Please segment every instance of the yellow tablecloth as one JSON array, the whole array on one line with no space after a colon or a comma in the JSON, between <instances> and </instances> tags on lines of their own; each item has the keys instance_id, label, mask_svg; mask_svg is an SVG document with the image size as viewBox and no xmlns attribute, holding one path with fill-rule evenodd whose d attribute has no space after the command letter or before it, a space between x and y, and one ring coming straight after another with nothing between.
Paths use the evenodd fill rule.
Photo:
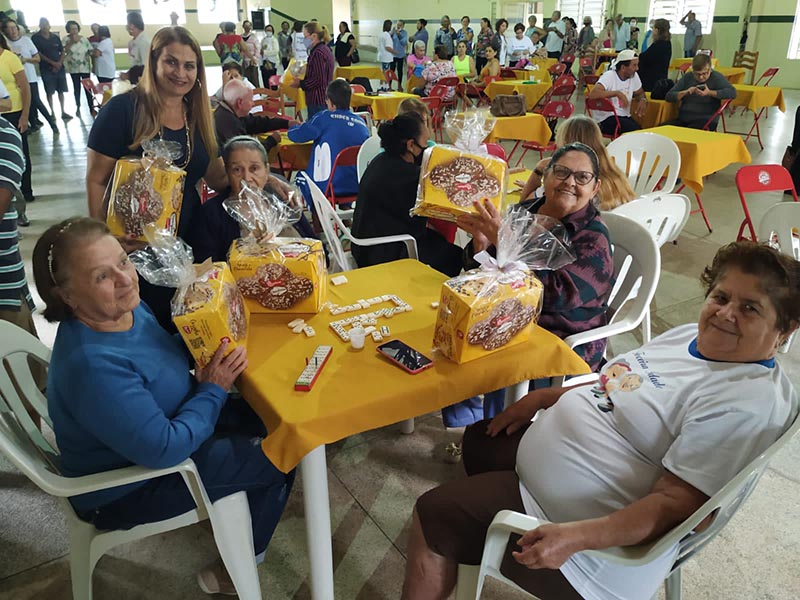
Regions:
<instances>
[{"instance_id":1,"label":"yellow tablecloth","mask_svg":"<svg viewBox=\"0 0 800 600\"><path fill-rule=\"evenodd\" d=\"M356 77L364 77L375 80L384 81L384 75L380 65L370 64L360 64L343 67L340 66L335 69L334 78L343 78L349 81Z\"/></svg>"},{"instance_id":2,"label":"yellow tablecloth","mask_svg":"<svg viewBox=\"0 0 800 600\"><path fill-rule=\"evenodd\" d=\"M296 110L298 111L305 110L307 106L305 96L305 92L299 88L292 87L291 84L294 80L293 76L288 69L287 69L282 77L280 88L285 96L297 104Z\"/></svg>"},{"instance_id":3,"label":"yellow tablecloth","mask_svg":"<svg viewBox=\"0 0 800 600\"><path fill-rule=\"evenodd\" d=\"M552 86L549 76L545 75L543 81L539 83L528 83L517 80L506 80L490 82L486 87L485 92L488 97L494 99L495 96L502 94L519 94L524 95L526 99L527 109L531 110L536 104Z\"/></svg>"},{"instance_id":4,"label":"yellow tablecloth","mask_svg":"<svg viewBox=\"0 0 800 600\"><path fill-rule=\"evenodd\" d=\"M785 112L785 104L781 87L759 86L743 84L735 84L733 87L737 90L737 96L732 103L733 106L744 106L755 113L766 107L777 107L783 112Z\"/></svg>"},{"instance_id":5,"label":"yellow tablecloth","mask_svg":"<svg viewBox=\"0 0 800 600\"><path fill-rule=\"evenodd\" d=\"M399 104L406 98L419 98L416 95L403 92L394 92L382 92L377 96L370 96L360 93L355 93L351 95L351 107L370 106L372 111L373 119L378 120L383 120L392 119L396 116Z\"/></svg>"},{"instance_id":6,"label":"yellow tablecloth","mask_svg":"<svg viewBox=\"0 0 800 600\"><path fill-rule=\"evenodd\" d=\"M506 117L498 117L492 131L485 141L490 142L495 142L499 140L509 140L532 141L536 142L541 145L546 145L550 140L552 136L552 132L545 118L536 113L528 113L524 116Z\"/></svg>"},{"instance_id":7,"label":"yellow tablecloth","mask_svg":"<svg viewBox=\"0 0 800 600\"><path fill-rule=\"evenodd\" d=\"M341 286L329 286L328 300L341 305L384 294L395 294L413 306L413 311L379 321L392 329L390 339L399 339L434 359L434 367L415 375L408 374L377 355L374 342L369 338L363 351L354 351L338 339L327 324L337 318L326 312L308 317L308 323L317 331L314 338L293 334L286 324L298 315L252 315L248 337L248 367L239 381L238 388L267 427L269 434L262 443L263 450L276 467L285 472L295 467L306 454L320 445L334 442L354 434L384 426L439 409L468 397L530 379L588 372L588 366L558 338L536 326L529 342L459 366L431 350L436 311L429 304L439 299L441 285L446 276L414 260L403 260L345 273L349 283ZM333 353L310 392L294 392L294 383L318 345L333 345Z\"/></svg>"},{"instance_id":8,"label":"yellow tablecloth","mask_svg":"<svg viewBox=\"0 0 800 600\"><path fill-rule=\"evenodd\" d=\"M282 160L285 163L289 163L298 170L305 170L308 166L314 142L296 143L288 139L286 132L281 132L281 142L269 151L269 163L278 163L278 154L280 150ZM270 136L270 133L258 134L258 139L263 140Z\"/></svg>"},{"instance_id":9,"label":"yellow tablecloth","mask_svg":"<svg viewBox=\"0 0 800 600\"><path fill-rule=\"evenodd\" d=\"M737 67L720 67L716 69L716 70L728 79L731 84L739 84L743 83L747 70L743 68Z\"/></svg>"},{"instance_id":10,"label":"yellow tablecloth","mask_svg":"<svg viewBox=\"0 0 800 600\"><path fill-rule=\"evenodd\" d=\"M647 128L657 127L667 122L677 119L678 113L678 103L670 103L665 100L654 100L650 99L650 94L648 91L646 95L648 99L645 114L642 118L632 112L634 120L642 127Z\"/></svg>"},{"instance_id":11,"label":"yellow tablecloth","mask_svg":"<svg viewBox=\"0 0 800 600\"><path fill-rule=\"evenodd\" d=\"M691 63L693 58L675 58L670 61L669 68L670 70L679 69L680 66L686 63ZM712 65L712 69L718 70L719 66L719 60L716 58L712 58L711 61Z\"/></svg>"},{"instance_id":12,"label":"yellow tablecloth","mask_svg":"<svg viewBox=\"0 0 800 600\"><path fill-rule=\"evenodd\" d=\"M703 177L716 172L734 163L751 163L751 157L741 137L737 135L672 126L664 126L647 129L642 131L660 134L673 140L678 147L681 155L680 177L687 186L699 195L703 189Z\"/></svg>"},{"instance_id":13,"label":"yellow tablecloth","mask_svg":"<svg viewBox=\"0 0 800 600\"><path fill-rule=\"evenodd\" d=\"M505 210L509 207L519 203L521 200L521 194L522 188L517 186L515 182L520 181L524 184L530 177L533 171L529 169L525 169L519 172L509 174L507 178L508 179L506 187L507 192L503 200L502 208Z\"/></svg>"}]
</instances>

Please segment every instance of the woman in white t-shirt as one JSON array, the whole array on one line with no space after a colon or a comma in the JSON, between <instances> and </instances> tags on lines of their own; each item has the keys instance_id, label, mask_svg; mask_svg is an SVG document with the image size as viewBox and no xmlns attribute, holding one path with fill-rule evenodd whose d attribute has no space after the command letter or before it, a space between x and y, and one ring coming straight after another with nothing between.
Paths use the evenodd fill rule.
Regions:
<instances>
[{"instance_id":1,"label":"woman in white t-shirt","mask_svg":"<svg viewBox=\"0 0 800 600\"><path fill-rule=\"evenodd\" d=\"M377 52L378 60L381 64L382 71L392 70L394 55L394 44L391 35L392 25L392 21L387 19L383 23L382 31L379 37Z\"/></svg>"},{"instance_id":2,"label":"woman in white t-shirt","mask_svg":"<svg viewBox=\"0 0 800 600\"><path fill-rule=\"evenodd\" d=\"M509 66L513 68L521 59L531 57L535 51L533 43L530 38L524 35L525 29L523 23L517 23L514 27L515 37L508 41Z\"/></svg>"},{"instance_id":3,"label":"woman in white t-shirt","mask_svg":"<svg viewBox=\"0 0 800 600\"><path fill-rule=\"evenodd\" d=\"M296 62L303 61L307 61L309 46L306 45L305 39L306 39L303 33L303 23L295 20L293 27L293 31L290 37L290 43L291 53Z\"/></svg>"},{"instance_id":4,"label":"woman in white t-shirt","mask_svg":"<svg viewBox=\"0 0 800 600\"><path fill-rule=\"evenodd\" d=\"M466 428L462 455L468 477L449 482L423 495L417 502L412 523L403 598L444 598L455 583L457 564L479 564L487 530L496 512L506 509L525 513L548 522L524 534L506 555L500 571L542 600L637 600L653 597L676 560L677 544L645 566L625 566L587 554L583 550L636 545L656 540L689 517L789 428L798 415L798 397L789 378L775 360L775 353L800 324L800 263L767 245L744 241L723 246L702 276L707 295L697 323L674 328L640 348L615 358L602 371L596 384L576 387L536 389L493 419ZM562 181L578 187L584 172L571 170ZM695 529L705 529L708 519Z\"/></svg>"},{"instance_id":5,"label":"woman in white t-shirt","mask_svg":"<svg viewBox=\"0 0 800 600\"><path fill-rule=\"evenodd\" d=\"M97 35L100 39L92 53L95 59L95 66L96 72L99 82L110 82L115 78L116 74L115 56L113 43L110 37L110 29L106 26L99 26Z\"/></svg>"}]
</instances>

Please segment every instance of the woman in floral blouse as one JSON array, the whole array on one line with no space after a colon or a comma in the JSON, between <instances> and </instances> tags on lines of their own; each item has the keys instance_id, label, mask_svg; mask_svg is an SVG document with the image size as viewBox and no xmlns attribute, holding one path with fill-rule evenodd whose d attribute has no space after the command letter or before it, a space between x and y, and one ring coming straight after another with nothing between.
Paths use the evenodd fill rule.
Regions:
<instances>
[{"instance_id":1,"label":"woman in floral blouse","mask_svg":"<svg viewBox=\"0 0 800 600\"><path fill-rule=\"evenodd\" d=\"M481 29L475 37L475 65L478 72L480 72L487 63L486 52L486 48L490 46L494 34L493 33L490 22L487 18L481 18Z\"/></svg>"},{"instance_id":2,"label":"woman in floral blouse","mask_svg":"<svg viewBox=\"0 0 800 600\"><path fill-rule=\"evenodd\" d=\"M71 20L66 23L67 36L63 38L64 52L64 65L72 80L76 106L76 112L80 115L80 98L82 86L81 79L89 78L92 70L92 47L88 39L80 35L80 26L75 20ZM93 107L93 99L89 90L84 90L89 108L93 117L96 113Z\"/></svg>"},{"instance_id":3,"label":"woman in floral blouse","mask_svg":"<svg viewBox=\"0 0 800 600\"><path fill-rule=\"evenodd\" d=\"M442 77L456 77L454 64L447 58L448 54L445 46L440 45L435 48L433 62L427 65L422 72L422 77L426 82L424 88L418 88L414 90L414 93L421 96L428 96L431 90L438 82ZM455 90L453 87L443 99L445 101L452 100L455 94Z\"/></svg>"}]
</instances>

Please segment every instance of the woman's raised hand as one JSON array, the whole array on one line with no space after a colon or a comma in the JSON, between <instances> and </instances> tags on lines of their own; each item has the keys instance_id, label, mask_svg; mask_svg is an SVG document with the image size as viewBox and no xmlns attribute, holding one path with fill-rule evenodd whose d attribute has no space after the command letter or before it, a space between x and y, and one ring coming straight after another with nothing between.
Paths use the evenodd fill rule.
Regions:
<instances>
[{"instance_id":1,"label":"woman's raised hand","mask_svg":"<svg viewBox=\"0 0 800 600\"><path fill-rule=\"evenodd\" d=\"M457 222L458 226L465 230L473 236L473 246L477 252L485 249L490 245L496 245L501 219L501 214L493 204L487 198L482 201L477 201L472 204L477 213L459 216Z\"/></svg>"},{"instance_id":2,"label":"woman's raised hand","mask_svg":"<svg viewBox=\"0 0 800 600\"><path fill-rule=\"evenodd\" d=\"M235 380L245 369L248 365L246 354L246 350L244 346L238 346L229 354L225 357L225 353L230 343L227 340L222 342L209 363L204 367L197 367L195 371L196 380L200 383L206 382L215 384L227 391L231 387Z\"/></svg>"}]
</instances>

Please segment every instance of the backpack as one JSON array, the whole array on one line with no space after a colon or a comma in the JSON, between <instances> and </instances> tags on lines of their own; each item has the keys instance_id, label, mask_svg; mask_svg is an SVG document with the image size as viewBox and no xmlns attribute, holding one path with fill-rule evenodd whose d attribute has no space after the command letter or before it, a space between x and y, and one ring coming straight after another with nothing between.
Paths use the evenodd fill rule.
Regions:
<instances>
[{"instance_id":1,"label":"backpack","mask_svg":"<svg viewBox=\"0 0 800 600\"><path fill-rule=\"evenodd\" d=\"M668 92L674 87L675 83L670 79L658 79L655 83L652 89L650 97L654 100L664 100Z\"/></svg>"}]
</instances>

